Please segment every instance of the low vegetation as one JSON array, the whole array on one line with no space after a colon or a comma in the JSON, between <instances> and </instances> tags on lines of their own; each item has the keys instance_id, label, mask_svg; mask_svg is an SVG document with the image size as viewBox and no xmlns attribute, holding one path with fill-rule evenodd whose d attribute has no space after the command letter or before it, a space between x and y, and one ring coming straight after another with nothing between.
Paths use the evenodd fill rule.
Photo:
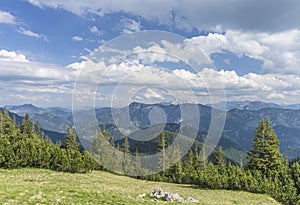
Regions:
<instances>
[{"instance_id":1,"label":"low vegetation","mask_svg":"<svg viewBox=\"0 0 300 205\"><path fill-rule=\"evenodd\" d=\"M5 169L0 169L0 204L104 204L175 204L171 202L153 202L150 197L138 198L138 194L144 193L148 194L158 187L171 192L176 193L183 197L191 196L200 202L191 204L214 205L228 205L232 204L249 205L258 205L262 204L267 205L274 205L278 204L275 200L267 196L259 194L254 194L242 191L212 190L204 189L200 189L190 185L165 183L161 182L153 182L142 180L133 179L128 177L115 175L107 172L99 171L95 171L86 174L58 172L44 169L23 168L11 170Z\"/></svg>"}]
</instances>

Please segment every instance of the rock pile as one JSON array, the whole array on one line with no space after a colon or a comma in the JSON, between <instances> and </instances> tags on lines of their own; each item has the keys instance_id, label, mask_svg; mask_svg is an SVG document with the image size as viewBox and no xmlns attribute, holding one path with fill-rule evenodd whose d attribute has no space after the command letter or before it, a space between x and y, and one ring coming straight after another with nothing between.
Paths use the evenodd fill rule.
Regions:
<instances>
[{"instance_id":1,"label":"rock pile","mask_svg":"<svg viewBox=\"0 0 300 205\"><path fill-rule=\"evenodd\" d=\"M151 197L153 201L158 201L156 200L161 199L165 201L169 201L186 202L199 202L199 201L189 196L185 199L179 196L180 195L176 193L174 194L170 192L165 192L160 188L155 188L153 192L150 193L150 197ZM145 197L146 195L144 192L143 194L139 194L138 197L141 198Z\"/></svg>"}]
</instances>

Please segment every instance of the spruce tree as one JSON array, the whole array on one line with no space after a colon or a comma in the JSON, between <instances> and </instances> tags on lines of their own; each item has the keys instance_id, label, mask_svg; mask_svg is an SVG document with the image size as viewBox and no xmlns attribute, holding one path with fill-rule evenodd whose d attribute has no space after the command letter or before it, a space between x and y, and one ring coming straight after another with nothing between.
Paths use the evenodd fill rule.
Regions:
<instances>
[{"instance_id":1,"label":"spruce tree","mask_svg":"<svg viewBox=\"0 0 300 205\"><path fill-rule=\"evenodd\" d=\"M217 151L216 154L216 164L219 166L224 166L226 163L226 158L223 151L221 146L220 146Z\"/></svg>"},{"instance_id":2,"label":"spruce tree","mask_svg":"<svg viewBox=\"0 0 300 205\"><path fill-rule=\"evenodd\" d=\"M65 139L63 143L63 147L70 150L79 151L80 149L80 145L77 141L76 138L76 134L73 130L72 125L69 125L67 129L67 134Z\"/></svg>"},{"instance_id":3,"label":"spruce tree","mask_svg":"<svg viewBox=\"0 0 300 205\"><path fill-rule=\"evenodd\" d=\"M194 154L192 150L193 149L190 149L185 156L183 163L184 170L185 172L192 171L194 167Z\"/></svg>"},{"instance_id":4,"label":"spruce tree","mask_svg":"<svg viewBox=\"0 0 300 205\"><path fill-rule=\"evenodd\" d=\"M160 138L158 150L160 156L159 157L159 169L165 170L166 164L166 144L165 133L163 130L160 135Z\"/></svg>"},{"instance_id":5,"label":"spruce tree","mask_svg":"<svg viewBox=\"0 0 300 205\"><path fill-rule=\"evenodd\" d=\"M271 125L270 119L268 118L267 117L266 122L264 119L260 121L259 125L256 130L256 133L253 139L253 145L252 149L248 153L248 161L249 159L248 167L249 169L262 171L263 173L267 173L268 170L276 170L279 168L283 161L282 156L278 147L279 145L279 141Z\"/></svg>"},{"instance_id":6,"label":"spruce tree","mask_svg":"<svg viewBox=\"0 0 300 205\"><path fill-rule=\"evenodd\" d=\"M32 135L32 125L31 125L28 113L26 113L26 114L22 121L22 132L23 134L27 134L28 136Z\"/></svg>"},{"instance_id":7,"label":"spruce tree","mask_svg":"<svg viewBox=\"0 0 300 205\"><path fill-rule=\"evenodd\" d=\"M124 141L124 154L123 169L126 175L127 173L128 175L129 170L130 160L130 147L129 143L128 138L129 137L125 136Z\"/></svg>"}]
</instances>

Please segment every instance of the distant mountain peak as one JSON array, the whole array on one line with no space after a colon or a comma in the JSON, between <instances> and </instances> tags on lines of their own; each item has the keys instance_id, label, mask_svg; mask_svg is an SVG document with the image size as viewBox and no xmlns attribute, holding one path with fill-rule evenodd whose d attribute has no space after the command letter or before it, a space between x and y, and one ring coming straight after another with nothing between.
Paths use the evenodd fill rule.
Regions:
<instances>
[{"instance_id":1,"label":"distant mountain peak","mask_svg":"<svg viewBox=\"0 0 300 205\"><path fill-rule=\"evenodd\" d=\"M247 100L243 101L235 101L221 102L214 104L210 104L208 105L217 108L224 104L226 105L226 109L227 111L232 109L247 110L259 110L267 108L283 108L282 106L277 104L268 102L260 101L254 101Z\"/></svg>"}]
</instances>

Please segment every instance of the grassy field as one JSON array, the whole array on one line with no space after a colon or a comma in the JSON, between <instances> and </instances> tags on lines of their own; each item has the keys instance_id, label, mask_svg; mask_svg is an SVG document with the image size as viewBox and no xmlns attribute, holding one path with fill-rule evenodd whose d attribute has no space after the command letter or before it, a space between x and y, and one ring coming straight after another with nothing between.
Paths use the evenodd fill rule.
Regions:
<instances>
[{"instance_id":1,"label":"grassy field","mask_svg":"<svg viewBox=\"0 0 300 205\"><path fill-rule=\"evenodd\" d=\"M137 180L127 177L114 175L106 172L95 171L88 174L79 174L63 173L39 169L22 169L6 170L0 169L0 204L161 204L176 204L168 202L154 202L146 198L138 198L137 195L143 193L149 194L154 188L159 187L166 191L177 193L183 197L190 196L200 201L192 204L213 204L217 205L236 204L243 204L247 205L254 204L260 205L265 204L279 204L268 196L238 191L212 190L199 189L186 185L163 183L145 181L141 180Z\"/></svg>"}]
</instances>

